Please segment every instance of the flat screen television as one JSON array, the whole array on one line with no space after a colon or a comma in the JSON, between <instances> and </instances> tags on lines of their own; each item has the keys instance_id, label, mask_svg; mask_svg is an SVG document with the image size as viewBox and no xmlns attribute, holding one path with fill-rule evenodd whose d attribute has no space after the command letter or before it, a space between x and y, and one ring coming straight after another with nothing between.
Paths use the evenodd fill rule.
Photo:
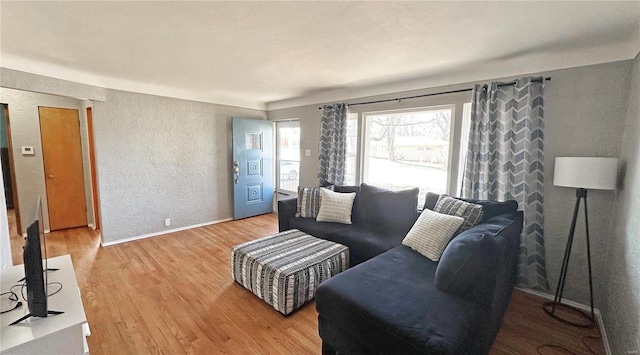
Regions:
<instances>
[{"instance_id":1,"label":"flat screen television","mask_svg":"<svg viewBox=\"0 0 640 355\"><path fill-rule=\"evenodd\" d=\"M46 317L52 314L59 314L63 312L49 311L47 307L47 260L42 211L41 200L39 196L30 216L23 252L23 259L25 274L25 280L27 295L28 314L14 322L10 325L16 324L31 317Z\"/></svg>"}]
</instances>

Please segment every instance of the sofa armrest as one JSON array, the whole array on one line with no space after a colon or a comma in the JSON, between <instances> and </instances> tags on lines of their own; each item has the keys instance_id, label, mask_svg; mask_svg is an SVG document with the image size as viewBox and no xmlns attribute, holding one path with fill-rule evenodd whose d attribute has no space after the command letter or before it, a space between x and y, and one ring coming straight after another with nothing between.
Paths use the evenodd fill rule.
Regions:
<instances>
[{"instance_id":1,"label":"sofa armrest","mask_svg":"<svg viewBox=\"0 0 640 355\"><path fill-rule=\"evenodd\" d=\"M289 222L290 218L294 218L297 211L297 198L289 198L291 199L286 199L278 201L278 217L279 231L281 232L290 229Z\"/></svg>"}]
</instances>

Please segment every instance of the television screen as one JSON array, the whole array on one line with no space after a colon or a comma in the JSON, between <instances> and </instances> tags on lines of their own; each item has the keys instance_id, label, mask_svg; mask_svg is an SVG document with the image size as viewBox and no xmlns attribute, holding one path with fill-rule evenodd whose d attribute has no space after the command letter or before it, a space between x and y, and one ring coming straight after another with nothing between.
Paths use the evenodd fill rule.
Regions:
<instances>
[{"instance_id":1,"label":"television screen","mask_svg":"<svg viewBox=\"0 0 640 355\"><path fill-rule=\"evenodd\" d=\"M47 317L47 273L44 271L46 267L46 252L41 203L39 196L30 217L30 224L27 230L27 235L24 246L23 257L27 295L27 302L30 315L40 317Z\"/></svg>"},{"instance_id":2,"label":"television screen","mask_svg":"<svg viewBox=\"0 0 640 355\"><path fill-rule=\"evenodd\" d=\"M25 282L27 293L27 303L29 313L25 316L8 325L15 325L31 317L46 317L49 315L57 315L65 312L48 310L47 305L47 299L48 295L47 290L47 260L42 211L40 196L38 197L37 202L32 211L24 247L23 256L25 275ZM52 271L58 269L50 269Z\"/></svg>"}]
</instances>

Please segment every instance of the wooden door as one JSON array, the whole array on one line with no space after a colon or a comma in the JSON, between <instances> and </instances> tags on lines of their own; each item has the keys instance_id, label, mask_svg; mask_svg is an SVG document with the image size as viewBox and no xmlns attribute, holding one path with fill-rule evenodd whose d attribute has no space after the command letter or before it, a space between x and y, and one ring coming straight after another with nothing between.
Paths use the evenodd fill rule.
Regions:
<instances>
[{"instance_id":1,"label":"wooden door","mask_svg":"<svg viewBox=\"0 0 640 355\"><path fill-rule=\"evenodd\" d=\"M51 231L87 225L87 215L81 146L79 114L78 110L44 107L39 107L40 123L48 207L49 219L49 226Z\"/></svg>"}]
</instances>

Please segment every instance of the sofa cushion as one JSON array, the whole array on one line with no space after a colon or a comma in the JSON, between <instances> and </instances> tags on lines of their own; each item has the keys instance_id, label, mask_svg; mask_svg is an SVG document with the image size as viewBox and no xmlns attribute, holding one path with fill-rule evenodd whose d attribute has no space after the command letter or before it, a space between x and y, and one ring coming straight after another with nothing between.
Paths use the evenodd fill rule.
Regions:
<instances>
[{"instance_id":1,"label":"sofa cushion","mask_svg":"<svg viewBox=\"0 0 640 355\"><path fill-rule=\"evenodd\" d=\"M465 219L458 232L459 233L469 229L480 223L483 217L483 209L482 205L474 204L451 197L443 193L439 198L433 210L433 211L450 215L458 216Z\"/></svg>"},{"instance_id":2,"label":"sofa cushion","mask_svg":"<svg viewBox=\"0 0 640 355\"><path fill-rule=\"evenodd\" d=\"M458 294L481 303L487 303L491 301L495 283L495 276L500 263L508 262L503 258L507 248L512 249L515 255L517 252L520 234L522 230L522 213L515 212L510 214L504 214L493 218L455 237L447 247L440 260L434 280L436 287L446 291Z\"/></svg>"},{"instance_id":3,"label":"sofa cushion","mask_svg":"<svg viewBox=\"0 0 640 355\"><path fill-rule=\"evenodd\" d=\"M343 186L335 185L334 190L335 192L344 193L356 193L356 196L353 204L351 217L352 223L358 223L357 218L356 220L355 210L358 203L360 192L360 186Z\"/></svg>"},{"instance_id":4,"label":"sofa cushion","mask_svg":"<svg viewBox=\"0 0 640 355\"><path fill-rule=\"evenodd\" d=\"M333 222L345 224L351 224L352 209L356 193L338 193L325 189L321 189L320 193L321 195L321 204L316 220L319 222Z\"/></svg>"},{"instance_id":5,"label":"sofa cushion","mask_svg":"<svg viewBox=\"0 0 640 355\"><path fill-rule=\"evenodd\" d=\"M401 244L405 234L401 232L385 230L374 226L358 225L354 224L342 229L337 229L325 236L326 239L349 247L350 253L350 266L354 266L385 252Z\"/></svg>"},{"instance_id":6,"label":"sofa cushion","mask_svg":"<svg viewBox=\"0 0 640 355\"><path fill-rule=\"evenodd\" d=\"M277 204L278 204L278 227L280 232L290 229L289 223L292 218L293 220L297 211L297 198L286 198L288 199L279 200Z\"/></svg>"},{"instance_id":7,"label":"sofa cushion","mask_svg":"<svg viewBox=\"0 0 640 355\"><path fill-rule=\"evenodd\" d=\"M500 202L498 201L483 200L471 199L459 198L462 200L471 203L475 204L482 205L484 214L482 221L483 222L498 216L515 212L518 208L518 203L514 200L509 200Z\"/></svg>"},{"instance_id":8,"label":"sofa cushion","mask_svg":"<svg viewBox=\"0 0 640 355\"><path fill-rule=\"evenodd\" d=\"M500 246L494 239L492 235L478 232L473 233L464 233L455 238L447 245L445 250L440 259L435 275L435 285L440 289L444 291L456 294L464 294L471 286L474 280L482 273L490 272L494 274L497 264Z\"/></svg>"},{"instance_id":9,"label":"sofa cushion","mask_svg":"<svg viewBox=\"0 0 640 355\"><path fill-rule=\"evenodd\" d=\"M461 297L449 294L435 287L433 279L437 264L405 246L399 246L354 268L348 270L322 283L316 291L316 304L320 320L319 327L321 339L338 347L342 339L335 339L342 333L351 340L367 346L375 353L398 354L465 354L474 353L473 348L476 328L480 327L488 313L488 309ZM331 320L331 327L339 327L340 331L333 334L325 331L324 319Z\"/></svg>"},{"instance_id":10,"label":"sofa cushion","mask_svg":"<svg viewBox=\"0 0 640 355\"><path fill-rule=\"evenodd\" d=\"M467 199L465 198L454 197L454 198L467 202L475 204L482 205L484 214L481 222L483 222L497 216L514 212L518 209L518 205L516 201L512 200L503 201L503 202L488 200ZM423 208L433 210L440 195L432 192L427 192Z\"/></svg>"},{"instance_id":11,"label":"sofa cushion","mask_svg":"<svg viewBox=\"0 0 640 355\"><path fill-rule=\"evenodd\" d=\"M407 246L418 252L433 261L438 261L441 255L445 249L451 238L464 222L464 218L456 216L444 214L428 210L426 210L421 213L416 222L401 243Z\"/></svg>"},{"instance_id":12,"label":"sofa cushion","mask_svg":"<svg viewBox=\"0 0 640 355\"><path fill-rule=\"evenodd\" d=\"M350 225L343 224L330 222L318 222L314 219L310 218L289 218L289 229L298 229L318 238L329 239L327 238L331 233L339 231L350 227Z\"/></svg>"},{"instance_id":13,"label":"sofa cushion","mask_svg":"<svg viewBox=\"0 0 640 355\"><path fill-rule=\"evenodd\" d=\"M415 188L407 190L397 191L393 191L373 186L363 183L360 187L360 191L354 211L354 223L388 227L393 230L406 233L411 229L417 218L417 205L419 188Z\"/></svg>"},{"instance_id":14,"label":"sofa cushion","mask_svg":"<svg viewBox=\"0 0 640 355\"><path fill-rule=\"evenodd\" d=\"M296 217L309 218L316 218L320 208L321 200L320 191L322 188L332 190L334 189L333 185L325 187L305 187L299 186L298 191L297 210Z\"/></svg>"},{"instance_id":15,"label":"sofa cushion","mask_svg":"<svg viewBox=\"0 0 640 355\"><path fill-rule=\"evenodd\" d=\"M356 193L356 194L360 192L360 186L340 186L336 185L334 186L334 190L335 192L344 193Z\"/></svg>"}]
</instances>

